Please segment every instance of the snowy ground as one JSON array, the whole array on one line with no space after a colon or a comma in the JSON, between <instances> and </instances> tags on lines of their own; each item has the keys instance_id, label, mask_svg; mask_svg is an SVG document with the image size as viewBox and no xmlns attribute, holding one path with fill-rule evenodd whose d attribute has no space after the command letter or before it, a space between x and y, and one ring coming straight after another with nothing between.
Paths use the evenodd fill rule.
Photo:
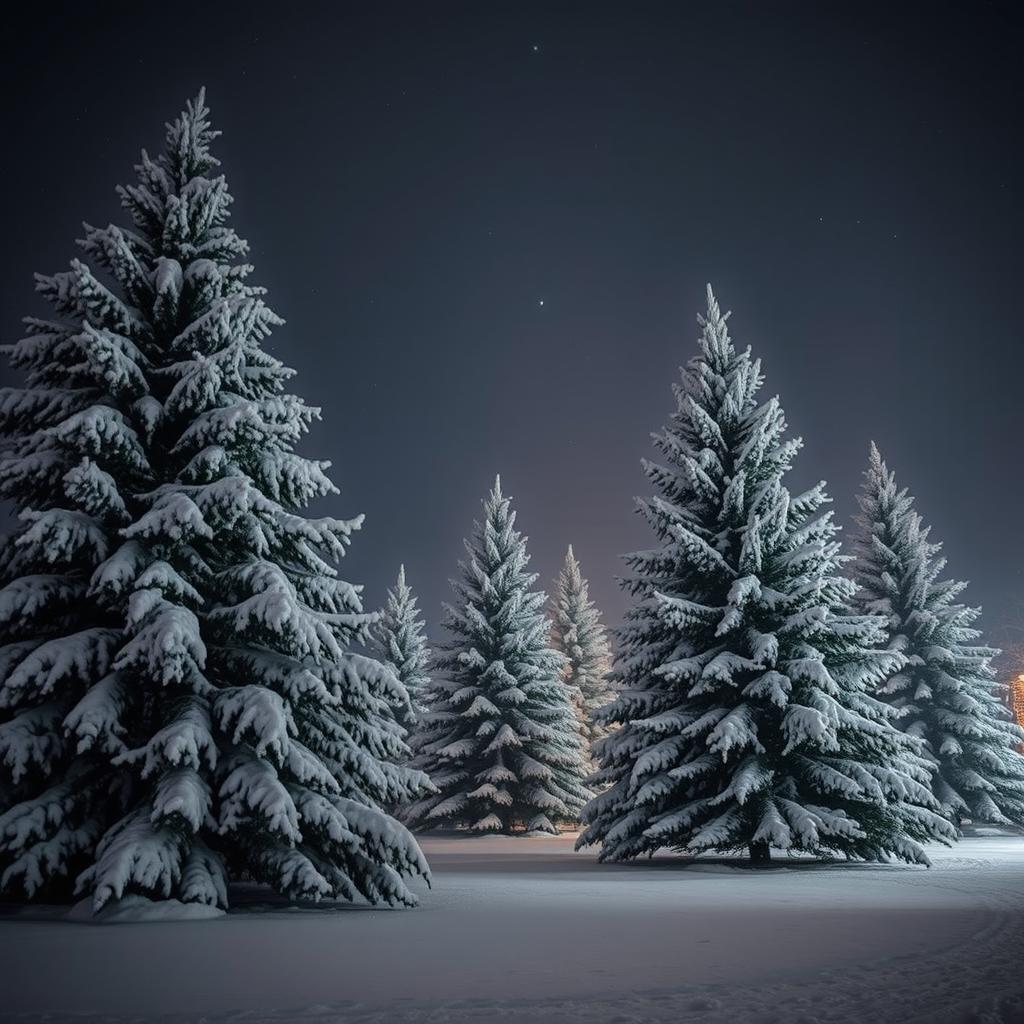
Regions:
<instances>
[{"instance_id":1,"label":"snowy ground","mask_svg":"<svg viewBox=\"0 0 1024 1024\"><path fill-rule=\"evenodd\" d=\"M690 1024L826 1024L909 1022L917 1024L1024 1023L1024 836L975 836L951 850L935 850L933 869L801 864L756 871L711 862L686 865L671 856L623 866L599 866L592 855L572 853L572 839L428 838L423 842L436 879L419 910L287 909L266 903L264 894L250 891L245 907L215 921L95 926L41 916L0 919L0 1019L43 1022L144 1020L380 1024L501 1021L552 1024Z\"/></svg>"}]
</instances>

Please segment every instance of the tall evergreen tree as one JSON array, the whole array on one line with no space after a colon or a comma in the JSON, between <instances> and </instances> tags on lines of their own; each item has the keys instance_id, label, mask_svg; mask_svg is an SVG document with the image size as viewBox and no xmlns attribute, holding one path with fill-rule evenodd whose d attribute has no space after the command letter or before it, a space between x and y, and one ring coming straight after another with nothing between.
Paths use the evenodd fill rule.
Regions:
<instances>
[{"instance_id":1,"label":"tall evergreen tree","mask_svg":"<svg viewBox=\"0 0 1024 1024\"><path fill-rule=\"evenodd\" d=\"M589 587L570 545L557 581L551 609L553 647L564 655L566 666L563 677L572 694L588 749L605 731L595 718L597 710L608 703L613 693L607 679L610 668L610 650L607 635L598 610L589 598Z\"/></svg>"},{"instance_id":2,"label":"tall evergreen tree","mask_svg":"<svg viewBox=\"0 0 1024 1024\"><path fill-rule=\"evenodd\" d=\"M424 778L395 764L405 747L386 727L389 702L401 700L401 685L383 665L349 650L368 630L357 587L339 579L335 568L361 519L303 518L308 501L335 491L324 463L301 458L294 447L319 412L285 390L292 372L261 347L279 320L250 281L246 244L228 224L231 196L210 147L215 138L202 92L167 129L164 150L155 159L143 152L135 183L118 190L135 227L85 228L82 256L66 272L38 277L38 291L55 309L54 319L28 319L26 338L5 350L27 380L0 393L0 490L19 510L21 525L4 539L0 561L0 763L6 771L0 818L2 888L15 895L90 894L95 908L128 893L225 906L229 879L244 873L292 897L415 903L401 876L428 870L410 833L379 809L419 793Z\"/></svg>"},{"instance_id":3,"label":"tall evergreen tree","mask_svg":"<svg viewBox=\"0 0 1024 1024\"><path fill-rule=\"evenodd\" d=\"M890 856L927 863L921 843L934 837L953 838L953 830L933 808L927 763L915 751L915 743L891 724L892 709L870 692L899 661L899 655L872 649L880 632L880 620L844 612L855 586L839 573L843 560L822 484L793 497L783 483L800 443L785 437L786 423L778 399L756 400L763 381L759 363L735 348L710 286L699 349L676 387L677 410L655 443L665 462L644 464L646 474L658 493L637 506L657 537L658 547L626 556L632 572L624 584L636 600L620 633L614 678L621 691L602 717L620 727L595 745L601 766L591 781L610 787L587 805L580 845L602 843L601 858L617 860L667 847L693 852L747 850L753 861L767 861L771 848L872 859Z\"/></svg>"},{"instance_id":4,"label":"tall evergreen tree","mask_svg":"<svg viewBox=\"0 0 1024 1024\"><path fill-rule=\"evenodd\" d=\"M878 693L898 710L903 730L922 740L935 767L931 788L944 813L955 826L965 818L977 821L1024 825L1024 757L1018 749L1024 735L1004 706L991 664L998 651L975 643L982 635L974 625L981 611L957 602L967 583L941 578L946 564L906 489L901 489L873 443L859 503L856 575L861 588L856 601L858 610L885 618L885 647L902 655L906 663L888 676Z\"/></svg>"},{"instance_id":5,"label":"tall evergreen tree","mask_svg":"<svg viewBox=\"0 0 1024 1024\"><path fill-rule=\"evenodd\" d=\"M423 633L425 623L419 617L416 597L406 581L405 566L401 565L395 587L388 590L385 606L371 629L372 648L379 659L390 667L404 688L409 699L395 710L396 719L406 732L410 730L424 709L423 704L428 691L431 654L426 637Z\"/></svg>"},{"instance_id":6,"label":"tall evergreen tree","mask_svg":"<svg viewBox=\"0 0 1024 1024\"><path fill-rule=\"evenodd\" d=\"M484 520L476 525L472 542L466 542L467 561L460 563L460 579L451 581L458 603L446 606L445 626L450 638L441 648L436 667L445 675L434 678L428 708L412 740L416 766L427 773L439 792L412 805L407 820L420 827L451 825L486 831L511 832L518 828L555 833L558 823L574 822L589 794L583 782L587 773L578 725L562 675L562 657L549 646L544 592L531 590L538 576L527 571L526 539L515 529L515 515L498 479L484 505Z\"/></svg>"}]
</instances>

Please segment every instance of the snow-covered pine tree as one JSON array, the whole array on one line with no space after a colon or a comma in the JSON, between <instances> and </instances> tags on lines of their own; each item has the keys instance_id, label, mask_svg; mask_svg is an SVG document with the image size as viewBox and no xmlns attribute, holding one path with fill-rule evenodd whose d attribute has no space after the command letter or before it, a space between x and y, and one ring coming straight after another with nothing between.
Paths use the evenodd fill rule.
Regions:
<instances>
[{"instance_id":1,"label":"snow-covered pine tree","mask_svg":"<svg viewBox=\"0 0 1024 1024\"><path fill-rule=\"evenodd\" d=\"M549 646L549 626L543 611L547 595L531 589L538 576L528 571L526 540L515 528L515 515L497 480L484 505L484 519L476 524L472 542L466 541L467 560L460 564L460 579L451 581L458 603L446 606L445 627L451 638L440 647L427 708L412 738L415 766L425 771L439 791L410 806L407 820L416 827L463 826L474 830L511 832L519 828L555 833L558 824L574 822L590 794L583 783L587 772L578 722L562 679L562 657Z\"/></svg>"},{"instance_id":2,"label":"snow-covered pine tree","mask_svg":"<svg viewBox=\"0 0 1024 1024\"><path fill-rule=\"evenodd\" d=\"M406 581L405 566L401 565L395 587L388 590L385 604L370 632L372 650L380 660L391 667L409 699L395 710L396 721L408 732L424 710L423 704L428 692L431 655L427 639L423 632L425 623L420 620L416 597Z\"/></svg>"},{"instance_id":3,"label":"snow-covered pine tree","mask_svg":"<svg viewBox=\"0 0 1024 1024\"><path fill-rule=\"evenodd\" d=\"M757 403L763 380L759 363L733 345L723 316L709 286L698 351L675 388L678 409L654 442L665 462L643 464L657 495L637 505L659 541L657 548L626 556L632 574L623 582L636 601L620 631L614 676L620 692L600 717L620 727L595 745L600 766L591 783L609 787L586 806L580 845L601 843L601 859L618 860L668 847L690 852L747 850L755 863L770 859L770 848L871 859L891 856L926 864L923 841L955 835L934 806L928 787L929 768L912 741L891 724L892 709L869 692L899 661L898 655L872 649L880 633L880 620L845 613L855 585L839 573L843 561L823 484L792 497L783 482L800 442L785 437L786 423L777 398Z\"/></svg>"},{"instance_id":4,"label":"snow-covered pine tree","mask_svg":"<svg viewBox=\"0 0 1024 1024\"><path fill-rule=\"evenodd\" d=\"M596 711L608 703L613 693L607 679L610 668L610 650L607 635L598 610L590 599L588 582L582 575L579 563L570 544L557 581L551 607L552 646L564 656L566 664L563 677L572 694L588 749L593 742L605 733L595 718Z\"/></svg>"},{"instance_id":5,"label":"snow-covered pine tree","mask_svg":"<svg viewBox=\"0 0 1024 1024\"><path fill-rule=\"evenodd\" d=\"M855 578L861 588L854 603L860 612L885 617L885 647L902 655L907 662L888 676L878 693L899 710L901 728L924 741L928 757L935 763L932 790L943 812L956 827L965 819L994 823L1024 825L1024 755L1018 750L1024 735L1002 702L990 660L1000 652L976 643L982 634L974 625L981 611L958 602L967 583L941 578L946 564L939 543L933 542L906 489L901 489L873 443L858 504Z\"/></svg>"},{"instance_id":6,"label":"snow-covered pine tree","mask_svg":"<svg viewBox=\"0 0 1024 1024\"><path fill-rule=\"evenodd\" d=\"M292 373L261 346L279 320L248 279L247 246L228 224L230 195L210 148L215 136L202 93L166 130L165 150L154 158L143 152L135 183L118 190L135 227L84 228L83 256L62 273L38 278L38 290L56 310L53 320L28 319L26 337L6 350L27 380L0 393L0 489L20 513L21 525L3 541L0 569L0 761L6 772L0 828L2 887L15 896L87 893L96 908L127 893L225 906L228 880L242 873L294 898L336 897L413 904L403 875L428 873L421 852L407 830L379 809L418 794L424 778L396 765L405 747L387 728L389 702L401 699L401 686L387 668L348 649L364 638L371 617L361 611L359 588L339 579L335 567L360 521L302 517L307 502L334 491L325 463L301 458L293 449L318 412L284 390Z\"/></svg>"}]
</instances>

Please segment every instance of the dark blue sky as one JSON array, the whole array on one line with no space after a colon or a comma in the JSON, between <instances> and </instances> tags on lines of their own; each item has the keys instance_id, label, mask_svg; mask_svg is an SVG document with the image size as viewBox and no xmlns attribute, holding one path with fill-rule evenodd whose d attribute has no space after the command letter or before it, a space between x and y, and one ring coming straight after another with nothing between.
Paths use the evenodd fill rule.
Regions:
<instances>
[{"instance_id":1,"label":"dark blue sky","mask_svg":"<svg viewBox=\"0 0 1024 1024\"><path fill-rule=\"evenodd\" d=\"M30 273L66 266L80 222L120 219L112 186L127 179L140 146L158 147L164 123L201 84L207 85L237 220L274 308L288 320L271 347L299 371L295 389L325 410L306 452L332 458L342 494L330 511L368 516L345 569L376 604L403 559L433 627L480 498L500 470L546 587L571 541L611 622L625 606L613 580L621 552L649 542L630 500L646 488L638 463L671 407L670 381L692 353L705 280L713 281L740 343L752 344L806 449L790 481L796 488L827 477L840 520L848 522L869 439L876 440L946 545L952 571L973 581L968 593L999 640L1024 640L1021 437L1024 432L1020 293L1022 274L1021 26L1011 4L420 4L216 4L194 9L112 3L48 7L8 25L0 45L5 243L0 258L0 335L13 341L23 314L38 311Z\"/></svg>"}]
</instances>

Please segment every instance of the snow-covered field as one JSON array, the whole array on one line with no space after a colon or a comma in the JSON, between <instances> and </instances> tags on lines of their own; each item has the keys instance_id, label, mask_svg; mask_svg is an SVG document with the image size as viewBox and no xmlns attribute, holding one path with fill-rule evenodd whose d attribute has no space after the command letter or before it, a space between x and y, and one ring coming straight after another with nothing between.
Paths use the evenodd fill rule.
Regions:
<instances>
[{"instance_id":1,"label":"snow-covered field","mask_svg":"<svg viewBox=\"0 0 1024 1024\"><path fill-rule=\"evenodd\" d=\"M686 865L671 856L629 865L598 865L592 853L575 854L571 838L425 838L423 845L434 869L434 887L415 911L281 907L254 890L240 909L213 921L96 926L60 920L55 912L0 919L3 1020L42 1020L297 1021L310 1023L486 1021L751 1024L907 1022L1024 1022L1024 836L971 836L952 850L935 849L933 869L798 864L751 871L712 861Z\"/></svg>"}]
</instances>

